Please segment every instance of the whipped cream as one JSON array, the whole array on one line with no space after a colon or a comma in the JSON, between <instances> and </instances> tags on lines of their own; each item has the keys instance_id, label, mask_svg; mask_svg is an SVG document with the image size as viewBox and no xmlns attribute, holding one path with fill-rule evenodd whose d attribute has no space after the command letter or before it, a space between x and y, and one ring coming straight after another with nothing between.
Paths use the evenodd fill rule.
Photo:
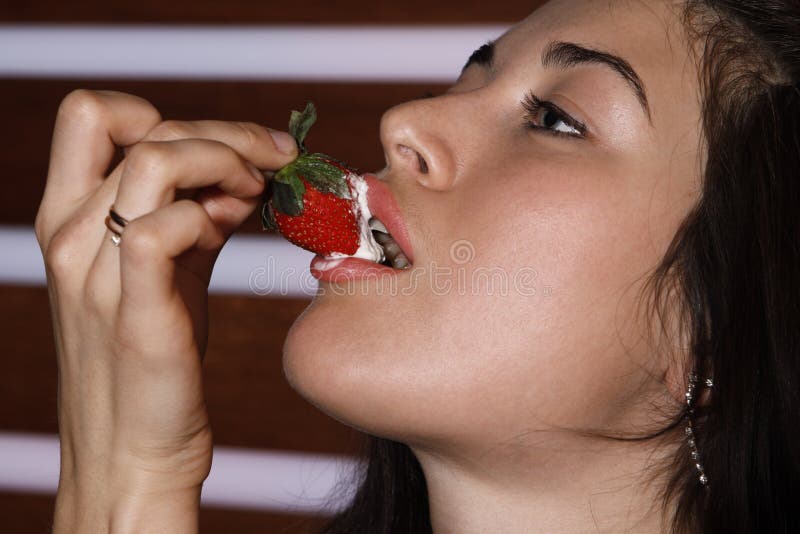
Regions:
<instances>
[{"instance_id":1,"label":"whipped cream","mask_svg":"<svg viewBox=\"0 0 800 534\"><path fill-rule=\"evenodd\" d=\"M385 260L383 249L376 241L369 226L369 221L372 216L367 201L368 184L360 175L353 173L349 173L346 178L351 185L350 189L355 201L354 212L359 225L360 240L358 250L351 256L336 252L330 254L327 258L336 258L355 257L379 263Z\"/></svg>"}]
</instances>

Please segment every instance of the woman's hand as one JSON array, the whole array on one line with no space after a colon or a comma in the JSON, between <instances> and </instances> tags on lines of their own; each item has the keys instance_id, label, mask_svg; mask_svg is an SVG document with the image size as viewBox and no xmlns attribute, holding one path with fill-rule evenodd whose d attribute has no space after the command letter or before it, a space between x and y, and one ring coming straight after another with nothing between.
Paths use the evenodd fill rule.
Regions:
<instances>
[{"instance_id":1,"label":"woman's hand","mask_svg":"<svg viewBox=\"0 0 800 534\"><path fill-rule=\"evenodd\" d=\"M157 501L185 494L199 499L199 491L211 467L212 437L203 395L201 362L207 342L207 288L215 259L229 236L255 210L265 185L258 169L277 170L297 156L292 137L251 123L163 121L149 101L119 92L76 90L63 99L57 115L46 187L35 221L35 232L45 258L59 369L58 414L61 448L61 476L56 516L74 528L79 515L94 515L107 525L111 511L135 515L133 502ZM112 244L104 220L112 203L119 214L129 220L118 248ZM106 176L116 145L125 147L125 159Z\"/></svg>"}]
</instances>

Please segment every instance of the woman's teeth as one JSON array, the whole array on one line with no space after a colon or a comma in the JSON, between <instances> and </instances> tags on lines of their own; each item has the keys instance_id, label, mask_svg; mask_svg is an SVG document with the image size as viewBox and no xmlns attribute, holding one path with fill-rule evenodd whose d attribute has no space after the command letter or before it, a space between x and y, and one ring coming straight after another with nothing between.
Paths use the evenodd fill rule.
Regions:
<instances>
[{"instance_id":1,"label":"woman's teeth","mask_svg":"<svg viewBox=\"0 0 800 534\"><path fill-rule=\"evenodd\" d=\"M386 259L384 264L389 265L396 269L406 269L410 267L410 263L408 259L401 250L399 246L380 220L373 217L370 219L369 224L376 242L383 248Z\"/></svg>"},{"instance_id":2,"label":"woman's teeth","mask_svg":"<svg viewBox=\"0 0 800 534\"><path fill-rule=\"evenodd\" d=\"M389 233L385 226L378 218L372 217L369 221L369 226L371 230L381 232L385 234L389 234Z\"/></svg>"}]
</instances>

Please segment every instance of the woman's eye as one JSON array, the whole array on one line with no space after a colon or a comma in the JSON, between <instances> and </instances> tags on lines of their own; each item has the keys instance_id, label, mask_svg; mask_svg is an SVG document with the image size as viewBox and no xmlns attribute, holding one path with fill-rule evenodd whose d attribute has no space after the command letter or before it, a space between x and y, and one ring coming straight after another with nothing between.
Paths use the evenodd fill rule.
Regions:
<instances>
[{"instance_id":1,"label":"woman's eye","mask_svg":"<svg viewBox=\"0 0 800 534\"><path fill-rule=\"evenodd\" d=\"M525 96L523 103L523 107L525 112L525 125L530 129L543 131L556 135L582 138L585 136L586 130L585 125L574 119L550 102L544 101L535 96L532 92Z\"/></svg>"},{"instance_id":2,"label":"woman's eye","mask_svg":"<svg viewBox=\"0 0 800 534\"><path fill-rule=\"evenodd\" d=\"M579 135L580 133L576 128L569 126L563 118L558 113L545 108L541 114L542 125L546 128L561 132L575 135Z\"/></svg>"}]
</instances>

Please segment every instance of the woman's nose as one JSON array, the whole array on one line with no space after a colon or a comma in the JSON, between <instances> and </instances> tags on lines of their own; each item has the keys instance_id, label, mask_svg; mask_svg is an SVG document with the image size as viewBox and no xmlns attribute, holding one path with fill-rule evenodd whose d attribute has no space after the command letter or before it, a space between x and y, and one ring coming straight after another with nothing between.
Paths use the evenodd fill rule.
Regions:
<instances>
[{"instance_id":1,"label":"woman's nose","mask_svg":"<svg viewBox=\"0 0 800 534\"><path fill-rule=\"evenodd\" d=\"M441 110L436 109L432 100L416 100L393 107L383 114L380 126L380 135L389 168L399 175L413 177L422 185L435 191L446 191L453 186L455 171L453 148L447 141L447 124Z\"/></svg>"}]
</instances>

